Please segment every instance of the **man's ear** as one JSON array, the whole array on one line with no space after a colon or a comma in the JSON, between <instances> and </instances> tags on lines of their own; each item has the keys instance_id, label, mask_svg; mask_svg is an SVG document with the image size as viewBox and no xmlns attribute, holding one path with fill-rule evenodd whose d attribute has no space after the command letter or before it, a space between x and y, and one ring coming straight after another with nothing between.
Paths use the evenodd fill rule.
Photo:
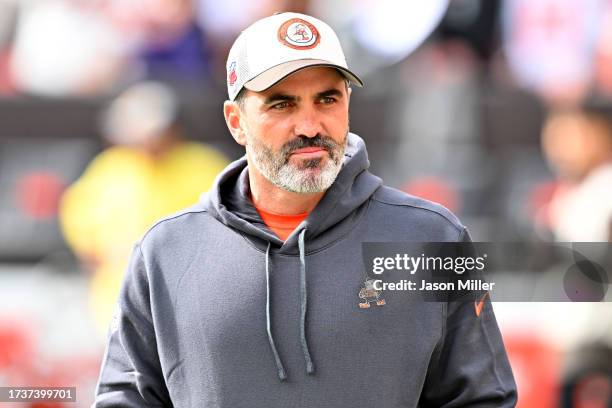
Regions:
<instances>
[{"instance_id":1,"label":"man's ear","mask_svg":"<svg viewBox=\"0 0 612 408\"><path fill-rule=\"evenodd\" d=\"M235 141L242 146L246 146L246 134L243 128L242 117L243 113L240 109L238 103L228 100L224 102L224 115L227 126Z\"/></svg>"}]
</instances>

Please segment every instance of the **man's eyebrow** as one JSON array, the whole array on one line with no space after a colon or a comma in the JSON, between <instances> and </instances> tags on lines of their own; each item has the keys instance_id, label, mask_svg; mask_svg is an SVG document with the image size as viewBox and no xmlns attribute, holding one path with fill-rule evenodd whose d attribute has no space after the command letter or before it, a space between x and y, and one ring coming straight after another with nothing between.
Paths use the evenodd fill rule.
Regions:
<instances>
[{"instance_id":1,"label":"man's eyebrow","mask_svg":"<svg viewBox=\"0 0 612 408\"><path fill-rule=\"evenodd\" d=\"M276 93L278 94L273 94L267 97L264 102L265 106L276 102L283 101L295 102L298 98L295 96L284 94Z\"/></svg>"},{"instance_id":2,"label":"man's eyebrow","mask_svg":"<svg viewBox=\"0 0 612 408\"><path fill-rule=\"evenodd\" d=\"M332 88L321 92L317 94L317 99L319 99L325 97L329 97L334 96L340 98L344 95L343 94L340 90L335 88Z\"/></svg>"}]
</instances>

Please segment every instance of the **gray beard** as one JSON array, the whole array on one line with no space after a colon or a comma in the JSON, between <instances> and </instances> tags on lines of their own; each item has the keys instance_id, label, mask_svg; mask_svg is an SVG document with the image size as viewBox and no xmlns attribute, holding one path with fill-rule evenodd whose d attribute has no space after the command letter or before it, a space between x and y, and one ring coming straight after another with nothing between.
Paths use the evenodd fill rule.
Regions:
<instances>
[{"instance_id":1,"label":"gray beard","mask_svg":"<svg viewBox=\"0 0 612 408\"><path fill-rule=\"evenodd\" d=\"M290 152L298 148L299 143L291 142L285 145L278 154L256 140L247 132L246 136L248 141L247 149L257 170L269 181L276 186L286 191L303 194L325 192L333 183L342 167L347 136L342 143L337 143L328 137L324 137L321 143L327 150L329 158L321 168L322 159L303 160L298 164L291 164L288 159Z\"/></svg>"}]
</instances>

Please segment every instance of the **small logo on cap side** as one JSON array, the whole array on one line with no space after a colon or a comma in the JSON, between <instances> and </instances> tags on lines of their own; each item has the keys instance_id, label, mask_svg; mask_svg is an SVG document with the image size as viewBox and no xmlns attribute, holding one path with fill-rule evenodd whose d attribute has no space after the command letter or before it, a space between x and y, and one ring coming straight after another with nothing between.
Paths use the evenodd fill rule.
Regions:
<instances>
[{"instance_id":1,"label":"small logo on cap side","mask_svg":"<svg viewBox=\"0 0 612 408\"><path fill-rule=\"evenodd\" d=\"M311 49L318 45L320 40L320 34L314 25L300 18L293 18L283 23L278 30L278 38L281 43L293 49Z\"/></svg>"},{"instance_id":2,"label":"small logo on cap side","mask_svg":"<svg viewBox=\"0 0 612 408\"><path fill-rule=\"evenodd\" d=\"M231 63L228 69L228 84L232 87L235 83L237 79L236 68L236 63L235 61Z\"/></svg>"}]
</instances>

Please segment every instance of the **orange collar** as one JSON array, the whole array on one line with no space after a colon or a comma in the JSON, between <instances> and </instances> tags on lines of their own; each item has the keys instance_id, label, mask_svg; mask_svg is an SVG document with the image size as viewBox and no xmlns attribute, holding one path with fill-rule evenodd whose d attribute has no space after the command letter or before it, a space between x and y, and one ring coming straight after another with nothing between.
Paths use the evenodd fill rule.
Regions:
<instances>
[{"instance_id":1,"label":"orange collar","mask_svg":"<svg viewBox=\"0 0 612 408\"><path fill-rule=\"evenodd\" d=\"M294 215L286 215L271 213L263 210L255 206L255 207L265 224L280 238L281 238L284 242L299 224L306 219L309 214L308 212Z\"/></svg>"}]
</instances>

